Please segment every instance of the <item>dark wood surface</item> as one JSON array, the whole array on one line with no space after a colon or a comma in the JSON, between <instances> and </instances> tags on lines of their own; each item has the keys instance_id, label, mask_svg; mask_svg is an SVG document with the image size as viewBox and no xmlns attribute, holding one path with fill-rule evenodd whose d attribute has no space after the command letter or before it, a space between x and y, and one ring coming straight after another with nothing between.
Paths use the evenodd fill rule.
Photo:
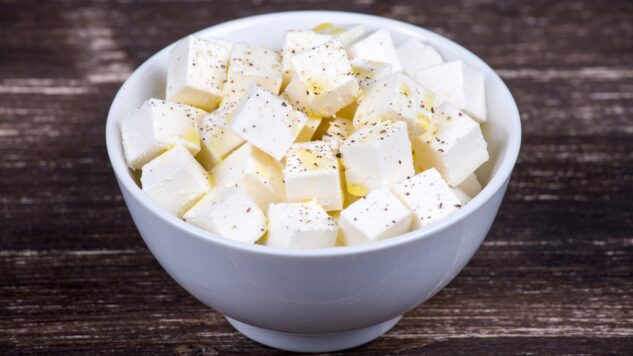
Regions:
<instances>
[{"instance_id":1,"label":"dark wood surface","mask_svg":"<svg viewBox=\"0 0 633 356\"><path fill-rule=\"evenodd\" d=\"M525 141L505 201L487 240L465 270L435 298L411 312L388 334L351 352L388 353L633 353L633 1L358 1L355 5L341 1L209 1L76 2L0 1L0 271L0 353L141 353L145 354L232 353L268 354L277 352L248 340L231 328L219 314L199 303L167 276L148 251L134 227L120 195L105 153L104 124L111 99L124 79L152 53L188 33L224 21L253 14L294 9L339 9L376 14L411 22L448 36L481 56L507 81L521 109Z\"/></svg>"}]
</instances>

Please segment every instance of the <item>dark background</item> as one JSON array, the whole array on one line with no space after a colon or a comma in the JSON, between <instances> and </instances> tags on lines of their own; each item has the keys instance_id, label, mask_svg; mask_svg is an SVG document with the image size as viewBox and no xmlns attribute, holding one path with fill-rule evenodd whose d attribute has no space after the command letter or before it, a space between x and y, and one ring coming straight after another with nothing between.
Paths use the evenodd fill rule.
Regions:
<instances>
[{"instance_id":1,"label":"dark background","mask_svg":"<svg viewBox=\"0 0 633 356\"><path fill-rule=\"evenodd\" d=\"M148 1L126 2L75 1L0 1L0 354L30 352L97 352L163 354L204 352L266 354L276 352L238 335L219 314L196 301L167 276L148 251L134 227L116 185L105 151L104 124L110 102L124 79L155 51L191 32L224 21L255 14L294 9L340 9L381 15L420 25L457 41L487 61L506 80L520 107L524 133L522 152L499 216L481 249L461 274L432 300L407 314L395 328L381 338L351 352L540 353L628 353L633 349L633 1L359 1L355 3L340 1Z\"/></svg>"}]
</instances>

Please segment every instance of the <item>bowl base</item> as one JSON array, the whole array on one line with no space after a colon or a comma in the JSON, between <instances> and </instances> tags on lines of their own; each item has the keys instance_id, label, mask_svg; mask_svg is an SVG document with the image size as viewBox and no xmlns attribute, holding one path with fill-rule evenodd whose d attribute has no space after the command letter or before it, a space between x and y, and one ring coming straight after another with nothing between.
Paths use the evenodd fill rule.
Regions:
<instances>
[{"instance_id":1,"label":"bowl base","mask_svg":"<svg viewBox=\"0 0 633 356\"><path fill-rule=\"evenodd\" d=\"M236 329L245 336L259 343L275 348L288 351L310 353L332 352L351 348L362 345L375 339L390 330L401 319L401 315L385 322L364 328L345 332L326 334L301 334L289 333L265 329L246 324L227 317L227 321Z\"/></svg>"}]
</instances>

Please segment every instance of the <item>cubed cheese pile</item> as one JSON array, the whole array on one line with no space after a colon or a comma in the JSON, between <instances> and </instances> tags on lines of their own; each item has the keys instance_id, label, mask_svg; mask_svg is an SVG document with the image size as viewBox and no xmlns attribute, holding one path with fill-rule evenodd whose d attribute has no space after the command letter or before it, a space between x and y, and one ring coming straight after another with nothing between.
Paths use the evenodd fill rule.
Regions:
<instances>
[{"instance_id":1,"label":"cubed cheese pile","mask_svg":"<svg viewBox=\"0 0 633 356\"><path fill-rule=\"evenodd\" d=\"M446 62L435 48L412 37L398 46L387 29L368 31L362 26L339 27L325 22L309 30L289 30L278 50L215 38L187 37L171 49L164 99L150 98L121 122L122 143L126 162L131 169L140 171L141 188L159 207L193 225L223 237L243 243L302 249L366 244L421 229L457 211L483 189L474 173L489 157L480 125L486 122L485 75L461 60Z\"/></svg>"}]
</instances>

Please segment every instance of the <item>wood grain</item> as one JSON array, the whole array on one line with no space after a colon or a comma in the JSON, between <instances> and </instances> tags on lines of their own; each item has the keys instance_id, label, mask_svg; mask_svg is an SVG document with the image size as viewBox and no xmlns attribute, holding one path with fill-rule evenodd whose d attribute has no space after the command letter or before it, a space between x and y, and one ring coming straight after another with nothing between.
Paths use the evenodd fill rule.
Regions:
<instances>
[{"instance_id":1,"label":"wood grain","mask_svg":"<svg viewBox=\"0 0 633 356\"><path fill-rule=\"evenodd\" d=\"M507 81L521 109L524 133L523 148L501 211L484 245L459 277L430 301L406 315L392 331L372 343L350 351L380 354L479 353L632 353L633 344L633 2L627 1L385 1L196 1L147 1L0 1L0 354L60 353L209 354L271 354L280 353L250 341L232 329L221 316L186 294L157 264L138 236L118 191L104 148L104 123L109 104L122 81L155 51L190 32L230 19L259 13L299 9L335 9L372 13L411 22L450 37L480 55Z\"/></svg>"}]
</instances>

